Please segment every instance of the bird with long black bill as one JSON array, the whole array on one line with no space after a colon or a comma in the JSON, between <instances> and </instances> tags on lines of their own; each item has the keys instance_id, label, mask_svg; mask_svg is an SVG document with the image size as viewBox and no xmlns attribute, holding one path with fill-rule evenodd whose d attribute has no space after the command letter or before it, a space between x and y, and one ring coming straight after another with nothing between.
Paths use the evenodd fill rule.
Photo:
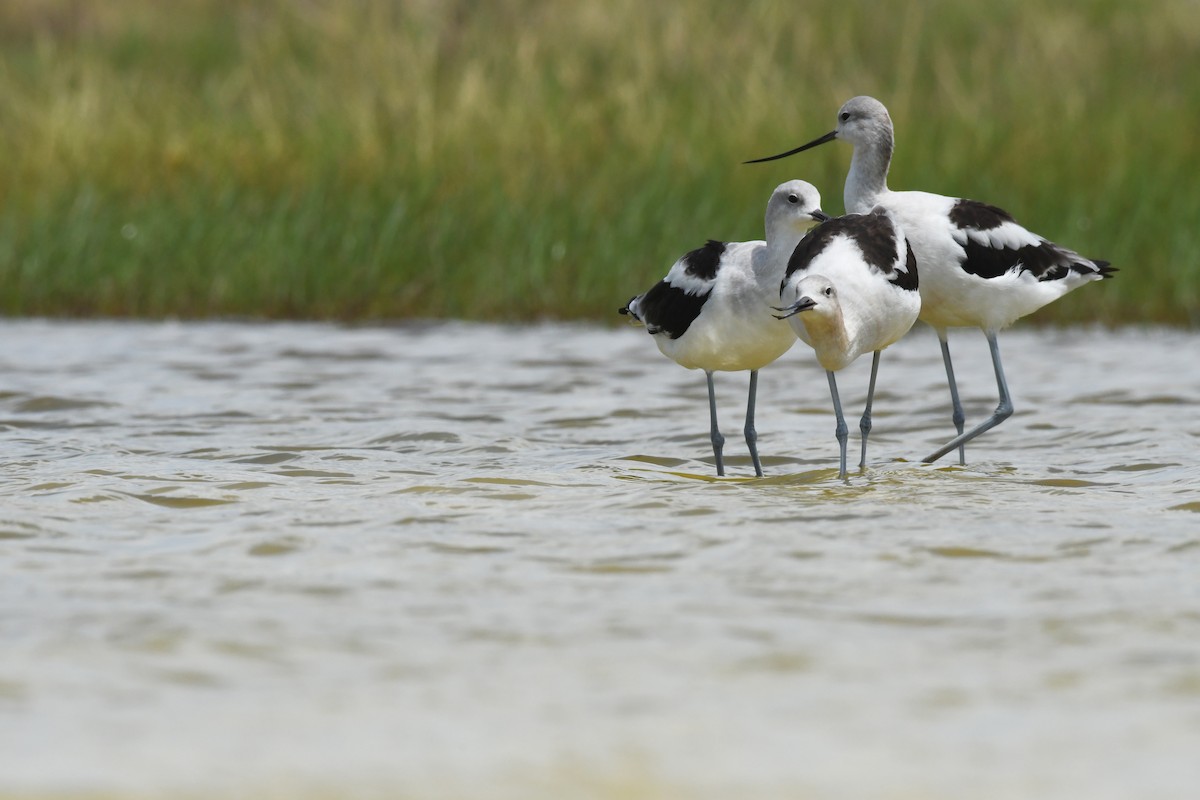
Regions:
<instances>
[{"instance_id":1,"label":"bird with long black bill","mask_svg":"<svg viewBox=\"0 0 1200 800\"><path fill-rule=\"evenodd\" d=\"M901 226L915 254L920 271L921 319L931 325L938 335L950 390L957 436L923 459L931 463L957 448L960 462L965 464L965 444L1012 415L1013 405L1003 369L997 338L998 331L1085 283L1110 277L1116 270L1107 261L1085 258L1026 229L1004 210L982 202L917 191L891 191L886 184L894 147L894 126L885 105L870 96L858 96L846 102L838 112L836 129L791 151L745 163L757 163L783 158L840 138L852 144L854 149L843 192L847 213L865 213L878 206L886 208ZM952 327L979 327L988 341L1000 399L992 416L967 432L948 345L947 330Z\"/></svg>"}]
</instances>

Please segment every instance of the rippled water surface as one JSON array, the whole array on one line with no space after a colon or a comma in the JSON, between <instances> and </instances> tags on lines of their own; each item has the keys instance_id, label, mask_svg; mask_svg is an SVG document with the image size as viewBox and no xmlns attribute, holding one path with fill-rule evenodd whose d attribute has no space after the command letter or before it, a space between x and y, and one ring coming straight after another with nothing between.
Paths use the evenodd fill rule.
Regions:
<instances>
[{"instance_id":1,"label":"rippled water surface","mask_svg":"<svg viewBox=\"0 0 1200 800\"><path fill-rule=\"evenodd\" d=\"M713 479L703 376L666 362L642 331L556 325L522 327L446 324L351 329L319 325L69 323L9 320L0 327L0 796L667 798L1192 798L1200 794L1200 334L1163 331L1017 330L1001 337L1017 415L968 449L968 467L918 461L952 432L936 337L922 327L883 355L869 470L839 482L825 376L801 344L761 376L758 424L767 478L754 480L741 441L745 375L718 376L730 478ZM951 337L970 422L991 412L995 391L983 336L966 330ZM842 373L854 458L868 364Z\"/></svg>"}]
</instances>

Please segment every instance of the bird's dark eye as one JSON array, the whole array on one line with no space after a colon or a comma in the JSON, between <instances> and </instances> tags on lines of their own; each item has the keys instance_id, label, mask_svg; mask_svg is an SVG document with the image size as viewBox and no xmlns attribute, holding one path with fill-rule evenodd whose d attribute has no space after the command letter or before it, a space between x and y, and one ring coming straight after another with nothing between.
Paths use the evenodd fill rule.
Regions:
<instances>
[{"instance_id":1,"label":"bird's dark eye","mask_svg":"<svg viewBox=\"0 0 1200 800\"><path fill-rule=\"evenodd\" d=\"M845 122L849 120L850 116L850 112L842 112L839 116L840 122Z\"/></svg>"},{"instance_id":2,"label":"bird's dark eye","mask_svg":"<svg viewBox=\"0 0 1200 800\"><path fill-rule=\"evenodd\" d=\"M787 198L788 203L796 204L800 202L800 198L794 194L790 194Z\"/></svg>"},{"instance_id":3,"label":"bird's dark eye","mask_svg":"<svg viewBox=\"0 0 1200 800\"><path fill-rule=\"evenodd\" d=\"M834 292L834 291L832 287L828 287L824 290L824 294L827 296L832 296Z\"/></svg>"}]
</instances>

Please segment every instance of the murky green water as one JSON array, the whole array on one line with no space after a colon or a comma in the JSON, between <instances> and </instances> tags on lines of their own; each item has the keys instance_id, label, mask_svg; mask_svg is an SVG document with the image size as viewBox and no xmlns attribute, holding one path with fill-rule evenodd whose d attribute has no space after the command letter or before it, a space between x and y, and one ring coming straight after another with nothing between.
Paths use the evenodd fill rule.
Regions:
<instances>
[{"instance_id":1,"label":"murky green water","mask_svg":"<svg viewBox=\"0 0 1200 800\"><path fill-rule=\"evenodd\" d=\"M951 432L942 369L933 333L923 328L884 354L870 470L839 483L825 377L801 344L761 377L758 425L767 478L754 481L740 442L745 376L718 381L732 480L712 480L703 376L667 363L641 331L567 326L503 327L456 324L356 329L309 325L8 322L0 325L0 795L716 798L1192 798L1200 788L1200 335L1176 332L1014 331L1001 338L1018 414L970 449L968 468L916 461ZM982 335L964 331L953 340L970 420L990 412L995 392ZM857 411L865 390L866 360L841 377L843 402Z\"/></svg>"}]
</instances>

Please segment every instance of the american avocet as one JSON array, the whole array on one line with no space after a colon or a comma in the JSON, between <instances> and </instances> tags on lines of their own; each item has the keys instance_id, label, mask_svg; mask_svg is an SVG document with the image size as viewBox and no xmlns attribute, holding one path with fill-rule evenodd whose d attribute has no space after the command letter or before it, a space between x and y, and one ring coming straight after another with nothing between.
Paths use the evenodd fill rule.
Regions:
<instances>
[{"instance_id":1,"label":"american avocet","mask_svg":"<svg viewBox=\"0 0 1200 800\"><path fill-rule=\"evenodd\" d=\"M770 308L778 302L779 287L788 259L803 234L816 223L829 219L820 209L820 196L815 186L795 179L780 185L773 192L765 213L766 241L728 242L711 241L675 262L665 278L644 294L634 297L620 312L644 324L662 353L686 368L706 371L710 414L710 433L718 477L725 475L722 454L724 439L718 428L713 377L713 371L751 371L744 433L756 475L763 476L757 450L754 417L758 370L777 359L795 343L796 338L790 327L774 318Z\"/></svg>"},{"instance_id":2,"label":"american avocet","mask_svg":"<svg viewBox=\"0 0 1200 800\"><path fill-rule=\"evenodd\" d=\"M867 439L872 426L871 411L881 351L902 337L916 321L921 306L917 265L903 233L889 213L881 207L865 215L854 214L830 220L806 235L796 248L788 264L779 295L784 306L776 309L800 338L815 349L819 363L826 369L837 422L836 435L840 449L839 477L846 478L847 432L834 374L868 351L873 353L868 395L860 426L862 445L860 469L866 467Z\"/></svg>"},{"instance_id":3,"label":"american avocet","mask_svg":"<svg viewBox=\"0 0 1200 800\"><path fill-rule=\"evenodd\" d=\"M1107 261L1089 259L1027 230L1001 209L981 202L916 191L889 191L886 180L894 145L893 124L885 106L873 97L859 96L847 101L838 112L836 130L793 150L749 163L778 159L839 138L852 143L854 150L844 189L846 212L864 212L878 205L887 208L902 226L920 266L922 306L920 318L932 326L939 337L953 404L953 421L959 435L924 459L929 463L958 448L961 463L965 463L964 444L1012 415L1013 405L1004 374L997 339L998 331L1085 283L1106 278L1116 271ZM951 327L980 327L988 340L1000 399L994 414L974 428L963 434L964 420L948 346L947 329Z\"/></svg>"}]
</instances>

